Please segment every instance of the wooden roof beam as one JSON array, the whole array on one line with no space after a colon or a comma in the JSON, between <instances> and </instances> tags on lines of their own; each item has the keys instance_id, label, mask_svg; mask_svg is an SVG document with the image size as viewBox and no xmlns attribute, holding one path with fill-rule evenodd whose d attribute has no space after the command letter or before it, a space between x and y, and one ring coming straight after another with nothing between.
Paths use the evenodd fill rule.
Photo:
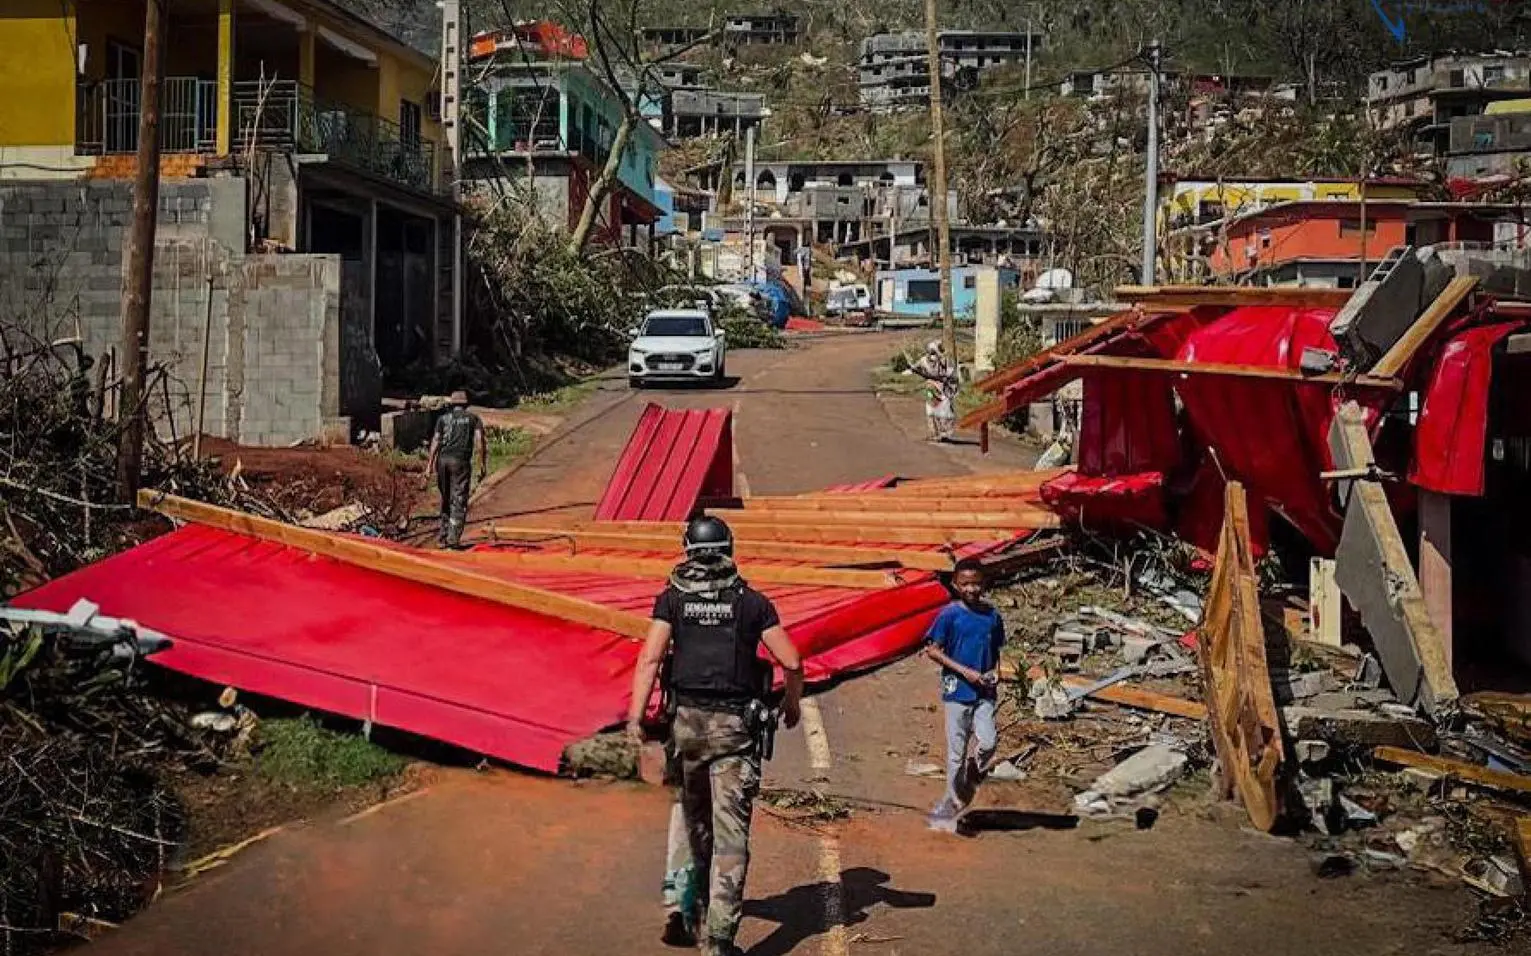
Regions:
<instances>
[{"instance_id":1,"label":"wooden roof beam","mask_svg":"<svg viewBox=\"0 0 1531 956\"><path fill-rule=\"evenodd\" d=\"M949 552L851 546L840 546L801 542L754 540L741 531L736 533L735 554L741 558L771 559L800 561L823 567L894 564L913 570L950 571L955 561ZM495 525L492 529L495 538L553 546L568 545L576 555L582 549L673 553L679 556L679 535L567 529L542 526Z\"/></svg>"},{"instance_id":2,"label":"wooden roof beam","mask_svg":"<svg viewBox=\"0 0 1531 956\"><path fill-rule=\"evenodd\" d=\"M1278 305L1307 308L1341 308L1351 297L1353 290L1303 287L1216 286L1121 286L1116 289L1115 296L1120 301L1141 304L1146 310L1169 305L1235 307L1253 305Z\"/></svg>"},{"instance_id":3,"label":"wooden roof beam","mask_svg":"<svg viewBox=\"0 0 1531 956\"><path fill-rule=\"evenodd\" d=\"M1349 376L1337 373L1306 375L1294 370L1270 366L1191 362L1176 360L1136 357L1087 355L1066 356L1061 360L1066 364L1082 368L1127 370L1179 375L1202 375L1274 380L1305 384L1313 384L1333 386L1342 385L1399 390L1404 384L1395 378L1371 375Z\"/></svg>"},{"instance_id":4,"label":"wooden roof beam","mask_svg":"<svg viewBox=\"0 0 1531 956\"><path fill-rule=\"evenodd\" d=\"M452 563L465 562L485 568L599 574L660 580L667 579L677 563L673 560L622 556L601 556L503 551L476 551L457 554L448 560ZM880 590L901 584L899 575L888 571L833 569L749 563L740 564L740 572L751 582L805 586L823 586L865 590Z\"/></svg>"},{"instance_id":5,"label":"wooden roof beam","mask_svg":"<svg viewBox=\"0 0 1531 956\"><path fill-rule=\"evenodd\" d=\"M283 545L379 573L508 606L641 639L647 635L649 622L645 617L578 598L477 573L422 554L372 543L362 538L304 528L146 489L138 493L138 507L184 522L190 522Z\"/></svg>"}]
</instances>

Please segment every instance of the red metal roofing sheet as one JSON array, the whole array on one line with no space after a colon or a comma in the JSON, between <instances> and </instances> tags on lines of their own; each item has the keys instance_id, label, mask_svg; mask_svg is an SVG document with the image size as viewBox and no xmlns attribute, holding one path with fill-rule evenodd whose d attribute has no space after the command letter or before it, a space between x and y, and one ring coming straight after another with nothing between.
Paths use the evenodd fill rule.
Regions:
<instances>
[{"instance_id":1,"label":"red metal roofing sheet","mask_svg":"<svg viewBox=\"0 0 1531 956\"><path fill-rule=\"evenodd\" d=\"M375 573L284 546L199 526L188 526L18 596L16 606L65 611L79 598L90 598L111 615L130 618L172 636L175 645L152 660L176 671L308 706L421 734L532 768L554 771L567 744L620 721L626 710L631 676L639 645L625 637ZM882 591L765 585L760 589L774 600L802 653L809 680L822 680L892 659L917 646L930 619L949 598L943 585L930 574L911 574L908 583ZM574 593L602 604L647 614L659 587L658 582L580 572L501 572L504 577Z\"/></svg>"},{"instance_id":2,"label":"red metal roofing sheet","mask_svg":"<svg viewBox=\"0 0 1531 956\"><path fill-rule=\"evenodd\" d=\"M701 497L732 497L732 454L731 411L723 408L684 410L671 410L652 403L646 406L619 460L595 513L599 520L683 520L690 516Z\"/></svg>"},{"instance_id":3,"label":"red metal roofing sheet","mask_svg":"<svg viewBox=\"0 0 1531 956\"><path fill-rule=\"evenodd\" d=\"M1411 483L1438 493L1475 496L1483 494L1485 473L1484 459L1488 427L1490 385L1493 368L1493 351L1499 342L1522 326L1520 322L1504 322L1470 328L1446 340L1431 373L1414 436L1414 448L1409 476Z\"/></svg>"}]
</instances>

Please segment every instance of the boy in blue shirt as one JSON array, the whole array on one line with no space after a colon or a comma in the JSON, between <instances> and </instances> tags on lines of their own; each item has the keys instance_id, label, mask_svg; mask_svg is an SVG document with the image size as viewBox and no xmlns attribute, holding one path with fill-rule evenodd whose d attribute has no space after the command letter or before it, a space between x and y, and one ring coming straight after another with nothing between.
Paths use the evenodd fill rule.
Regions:
<instances>
[{"instance_id":1,"label":"boy in blue shirt","mask_svg":"<svg viewBox=\"0 0 1531 956\"><path fill-rule=\"evenodd\" d=\"M1005 639L1003 622L997 611L984 600L985 580L982 565L974 559L964 559L957 564L952 583L958 598L940 612L927 633L925 654L942 666L942 694L947 744L947 791L926 820L931 829L956 832L958 816L973 799L978 781L997 750L997 733L995 723L999 655ZM973 738L977 740L976 753L969 759L968 749Z\"/></svg>"}]
</instances>

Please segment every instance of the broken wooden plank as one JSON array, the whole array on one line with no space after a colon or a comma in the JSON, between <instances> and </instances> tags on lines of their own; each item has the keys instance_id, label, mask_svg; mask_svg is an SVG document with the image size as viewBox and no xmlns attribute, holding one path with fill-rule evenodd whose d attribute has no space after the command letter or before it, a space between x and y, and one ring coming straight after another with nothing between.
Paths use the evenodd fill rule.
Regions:
<instances>
[{"instance_id":1,"label":"broken wooden plank","mask_svg":"<svg viewBox=\"0 0 1531 956\"><path fill-rule=\"evenodd\" d=\"M1071 543L1066 537L1054 536L1044 540L1028 542L985 556L982 560L983 568L991 583L1022 568L1047 560L1067 549Z\"/></svg>"},{"instance_id":2,"label":"broken wooden plank","mask_svg":"<svg viewBox=\"0 0 1531 956\"><path fill-rule=\"evenodd\" d=\"M1510 826L1510 841L1514 847L1521 875L1525 898L1531 899L1531 816L1518 816Z\"/></svg>"},{"instance_id":3,"label":"broken wooden plank","mask_svg":"<svg viewBox=\"0 0 1531 956\"><path fill-rule=\"evenodd\" d=\"M484 567L579 573L591 573L666 580L676 565L676 560L622 556L598 556L487 550L461 553L445 559L448 563L469 563ZM898 575L885 571L796 567L745 562L740 564L740 573L751 582L805 586L820 586L867 590L882 590L902 583Z\"/></svg>"},{"instance_id":4,"label":"broken wooden plank","mask_svg":"<svg viewBox=\"0 0 1531 956\"><path fill-rule=\"evenodd\" d=\"M1249 538L1247 502L1242 484L1228 481L1225 492L1225 513L1213 576L1204 611L1198 654L1202 667L1210 728L1221 766L1225 793L1238 795L1254 825L1267 832L1274 828L1282 810L1278 776L1284 756L1282 734L1267 663L1256 577Z\"/></svg>"},{"instance_id":5,"label":"broken wooden plank","mask_svg":"<svg viewBox=\"0 0 1531 956\"><path fill-rule=\"evenodd\" d=\"M1343 482L1340 491L1346 515L1336 556L1336 582L1369 631L1389 684L1402 702L1421 705L1432 714L1460 697L1442 634L1432 618L1382 484L1374 479ZM1335 465L1343 469L1368 469L1376 463L1363 411L1355 401L1347 401L1340 407L1331 426L1329 441Z\"/></svg>"},{"instance_id":6,"label":"broken wooden plank","mask_svg":"<svg viewBox=\"0 0 1531 956\"><path fill-rule=\"evenodd\" d=\"M735 534L735 553L739 558L773 559L799 561L822 567L872 565L897 565L911 570L950 571L955 561L949 552L816 544L785 541L754 540L740 532ZM550 526L501 524L492 527L491 532L495 539L521 543L563 545L576 555L583 549L672 553L680 554L680 537L666 533L644 533L567 529Z\"/></svg>"},{"instance_id":7,"label":"broken wooden plank","mask_svg":"<svg viewBox=\"0 0 1531 956\"><path fill-rule=\"evenodd\" d=\"M925 513L914 511L803 511L755 512L738 509L709 508L706 513L742 528L763 525L783 526L804 525L818 526L895 527L922 527L960 529L975 527L1038 530L1061 527L1061 521L1057 514L1039 505L1023 505L996 499L990 509L982 512Z\"/></svg>"},{"instance_id":8,"label":"broken wooden plank","mask_svg":"<svg viewBox=\"0 0 1531 956\"><path fill-rule=\"evenodd\" d=\"M982 513L1000 509L1024 513L1033 511L1051 513L1039 499L1005 496L961 497L918 497L912 495L899 497L793 498L778 499L752 498L740 499L740 509L750 515L791 513L806 514L829 512L888 512L896 509L901 513L944 514L951 513Z\"/></svg>"},{"instance_id":9,"label":"broken wooden plank","mask_svg":"<svg viewBox=\"0 0 1531 956\"><path fill-rule=\"evenodd\" d=\"M968 543L1009 541L1025 533L1013 527L982 528L976 527L949 528L934 526L869 526L799 523L773 523L751 524L741 522L733 528L735 540L831 544L840 545L903 545L954 546ZM613 521L580 521L546 527L548 533L576 530L604 531L628 533L660 533L669 535L678 543L683 530L682 524L669 522Z\"/></svg>"},{"instance_id":10,"label":"broken wooden plank","mask_svg":"<svg viewBox=\"0 0 1531 956\"><path fill-rule=\"evenodd\" d=\"M1396 379L1365 375L1349 377L1336 373L1305 375L1299 371L1269 366L1197 362L1141 357L1097 355L1072 355L1061 358L1065 364L1085 368L1127 370L1178 375L1200 375L1272 380L1302 384L1311 384L1333 386L1343 384L1359 387L1399 390L1404 385Z\"/></svg>"},{"instance_id":11,"label":"broken wooden plank","mask_svg":"<svg viewBox=\"0 0 1531 956\"><path fill-rule=\"evenodd\" d=\"M901 481L892 488L873 493L893 497L909 496L916 497L946 492L969 497L986 497L1025 493L1038 490L1045 484L1075 469L1068 467L999 473L979 474L950 478L911 479Z\"/></svg>"},{"instance_id":12,"label":"broken wooden plank","mask_svg":"<svg viewBox=\"0 0 1531 956\"><path fill-rule=\"evenodd\" d=\"M1370 375L1389 378L1400 376L1418 351L1458 309L1477 286L1479 279L1473 276L1460 276L1452 279L1443 291L1376 363L1370 370Z\"/></svg>"},{"instance_id":13,"label":"broken wooden plank","mask_svg":"<svg viewBox=\"0 0 1531 956\"><path fill-rule=\"evenodd\" d=\"M1121 684L1114 684L1089 693L1089 697L1132 708L1168 714L1194 720L1206 720L1208 713L1206 705L1198 702L1146 690L1142 688ZM1093 681L1076 677L1064 677L1061 682L1065 688L1076 689L1090 686Z\"/></svg>"},{"instance_id":14,"label":"broken wooden plank","mask_svg":"<svg viewBox=\"0 0 1531 956\"><path fill-rule=\"evenodd\" d=\"M1331 559L1315 557L1310 559L1310 584L1308 608L1309 632L1314 642L1338 649L1342 646L1341 631L1342 595L1335 581L1335 562Z\"/></svg>"},{"instance_id":15,"label":"broken wooden plank","mask_svg":"<svg viewBox=\"0 0 1531 956\"><path fill-rule=\"evenodd\" d=\"M1470 783L1491 789L1509 792L1531 794L1531 776L1496 770L1447 757L1434 756L1390 746L1382 746L1372 750L1374 759Z\"/></svg>"},{"instance_id":16,"label":"broken wooden plank","mask_svg":"<svg viewBox=\"0 0 1531 956\"><path fill-rule=\"evenodd\" d=\"M981 392L994 393L1000 392L1013 383L1039 370L1062 356L1082 350L1116 334L1130 330L1144 314L1134 308L1114 315L1100 323L1094 324L1060 343L1006 368L997 370L974 383L974 387Z\"/></svg>"},{"instance_id":17,"label":"broken wooden plank","mask_svg":"<svg viewBox=\"0 0 1531 956\"><path fill-rule=\"evenodd\" d=\"M1352 290L1303 287L1217 286L1172 285L1168 286L1120 286L1114 291L1117 301L1143 304L1146 309L1169 305L1234 307L1256 305L1279 305L1306 308L1341 308L1352 295Z\"/></svg>"},{"instance_id":18,"label":"broken wooden plank","mask_svg":"<svg viewBox=\"0 0 1531 956\"><path fill-rule=\"evenodd\" d=\"M372 543L362 538L312 530L146 489L138 492L138 506L170 517L292 547L354 566L496 603L641 639L646 636L650 621L642 616L551 591L506 581L497 577L470 571L414 552Z\"/></svg>"}]
</instances>

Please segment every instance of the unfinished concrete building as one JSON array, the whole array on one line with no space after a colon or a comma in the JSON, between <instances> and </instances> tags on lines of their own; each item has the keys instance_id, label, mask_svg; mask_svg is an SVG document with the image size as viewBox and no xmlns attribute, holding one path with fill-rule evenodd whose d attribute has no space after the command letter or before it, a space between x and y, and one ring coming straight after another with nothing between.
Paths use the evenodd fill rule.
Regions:
<instances>
[{"instance_id":1,"label":"unfinished concrete building","mask_svg":"<svg viewBox=\"0 0 1531 956\"><path fill-rule=\"evenodd\" d=\"M758 127L768 113L763 94L729 92L704 89L675 89L670 92L665 105L664 128L672 137L686 137L729 134L740 136L749 128Z\"/></svg>"},{"instance_id":2,"label":"unfinished concrete building","mask_svg":"<svg viewBox=\"0 0 1531 956\"><path fill-rule=\"evenodd\" d=\"M875 111L925 106L929 99L929 62L926 36L921 31L876 34L862 41L859 68L860 99L863 105ZM1021 63L1041 49L1043 36L1039 33L988 32L964 30L950 30L939 33L938 41L943 67L943 79L959 89L973 85L981 72L1008 64Z\"/></svg>"}]
</instances>

